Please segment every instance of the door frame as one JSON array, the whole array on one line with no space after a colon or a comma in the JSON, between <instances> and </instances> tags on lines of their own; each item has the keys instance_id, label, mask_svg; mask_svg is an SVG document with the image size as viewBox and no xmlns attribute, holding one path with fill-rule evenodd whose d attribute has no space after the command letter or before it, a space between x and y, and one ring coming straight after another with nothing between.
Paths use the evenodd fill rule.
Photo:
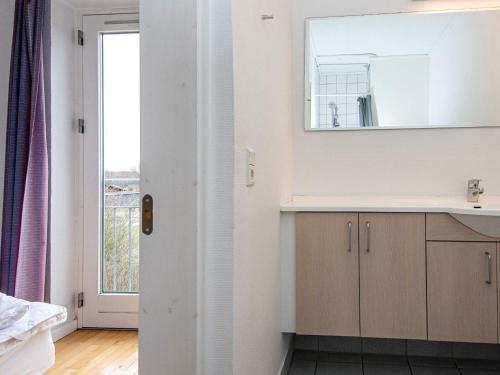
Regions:
<instances>
[{"instance_id":1,"label":"door frame","mask_svg":"<svg viewBox=\"0 0 500 375\"><path fill-rule=\"evenodd\" d=\"M75 119L72 125L74 131L76 135L74 146L75 150L76 187L75 196L77 200L77 213L74 222L76 228L75 235L75 249L77 256L77 260L75 276L77 290L75 290L74 302L76 313L77 329L83 329L83 309L78 306L78 294L83 291L84 230L84 138L83 134L79 134L78 123L78 119L84 119L83 84L83 48L78 43L78 30L83 30L83 22L84 16L97 15L105 15L109 16L122 15L134 15L139 13L139 8L134 6L120 7L107 6L102 8L94 7L86 7L75 10L75 28L73 32L74 47L75 53Z\"/></svg>"},{"instance_id":2,"label":"door frame","mask_svg":"<svg viewBox=\"0 0 500 375\"><path fill-rule=\"evenodd\" d=\"M141 278L141 288L147 288L147 296L142 289L139 324L139 373L144 374L169 373L182 375L231 374L233 367L233 300L234 267L233 263L234 179L234 114L232 32L232 14L231 1L179 0L143 0L140 5L141 30L142 70L152 72L158 67L158 74L141 80L142 91L141 112L143 130L150 120L167 127L169 136L175 138L173 157L164 161L163 168L181 176L165 188L175 192L181 201L196 200L196 210L185 211L183 205L155 200L155 208L163 204L172 212L177 212L179 206L183 208L179 213L180 220L171 221L165 212L159 217L155 210L155 229L157 233L165 226L173 235L169 235L168 255L162 254L163 259L169 257L188 262L175 270L175 284L172 290L162 292L162 298L153 298L147 284ZM155 249L153 235L141 242L141 268L151 256L148 252ZM176 294L185 297L181 291L183 286L189 291L187 297L194 310L184 301L171 305ZM172 112L161 110L161 105L170 101L177 104ZM192 320L177 320L182 327L175 326L176 314L186 313ZM150 193L148 183L141 186L142 194ZM147 182L149 172L142 167L143 182ZM193 270L192 278L183 273L186 269ZM186 107L192 112L187 116L181 116ZM154 176L151 185L158 184L158 177ZM148 107L142 107L147 99L152 101ZM179 93L189 102L179 101ZM163 38L162 43L158 43L159 36ZM144 61L157 63L145 65ZM157 85L166 88L160 91ZM186 237L184 244L179 240Z\"/></svg>"}]
</instances>

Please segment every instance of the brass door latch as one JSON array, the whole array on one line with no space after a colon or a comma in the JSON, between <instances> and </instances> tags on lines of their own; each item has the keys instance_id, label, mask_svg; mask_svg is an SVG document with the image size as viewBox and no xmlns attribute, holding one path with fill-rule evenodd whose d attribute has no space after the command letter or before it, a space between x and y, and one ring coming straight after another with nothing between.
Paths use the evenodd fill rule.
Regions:
<instances>
[{"instance_id":1,"label":"brass door latch","mask_svg":"<svg viewBox=\"0 0 500 375\"><path fill-rule=\"evenodd\" d=\"M151 235L153 232L153 199L151 195L147 194L142 198L142 232L146 235Z\"/></svg>"}]
</instances>

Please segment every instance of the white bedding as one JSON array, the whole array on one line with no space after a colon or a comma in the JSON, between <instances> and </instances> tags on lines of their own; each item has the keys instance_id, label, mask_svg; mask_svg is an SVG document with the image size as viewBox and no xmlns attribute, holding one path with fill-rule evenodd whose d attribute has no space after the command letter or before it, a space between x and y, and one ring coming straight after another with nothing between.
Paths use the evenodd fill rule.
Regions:
<instances>
[{"instance_id":1,"label":"white bedding","mask_svg":"<svg viewBox=\"0 0 500 375\"><path fill-rule=\"evenodd\" d=\"M30 302L22 301L28 303L28 309L24 315L16 320L11 322L11 324L0 330L0 357L24 341L28 340L39 332L48 329L65 321L67 313L65 307L43 303L35 302ZM2 301L7 304L14 305L19 301L5 300ZM0 316L0 321L7 320Z\"/></svg>"},{"instance_id":2,"label":"white bedding","mask_svg":"<svg viewBox=\"0 0 500 375\"><path fill-rule=\"evenodd\" d=\"M24 374L41 374L54 363L54 347L50 331L52 327L65 321L67 314L65 307L37 302L33 303L5 296L0 294L0 374Z\"/></svg>"},{"instance_id":3,"label":"white bedding","mask_svg":"<svg viewBox=\"0 0 500 375\"><path fill-rule=\"evenodd\" d=\"M25 316L29 309L29 302L19 299L8 296L0 292L0 330L5 329L15 324L19 320Z\"/></svg>"}]
</instances>

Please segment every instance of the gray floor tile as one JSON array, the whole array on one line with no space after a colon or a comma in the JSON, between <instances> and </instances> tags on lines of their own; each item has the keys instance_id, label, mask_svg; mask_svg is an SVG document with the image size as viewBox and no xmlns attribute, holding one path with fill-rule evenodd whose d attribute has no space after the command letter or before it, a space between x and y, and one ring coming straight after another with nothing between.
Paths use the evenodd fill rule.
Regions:
<instances>
[{"instance_id":1,"label":"gray floor tile","mask_svg":"<svg viewBox=\"0 0 500 375\"><path fill-rule=\"evenodd\" d=\"M347 363L338 363L318 362L317 366L316 375L363 375L362 364L358 363L359 364Z\"/></svg>"},{"instance_id":2,"label":"gray floor tile","mask_svg":"<svg viewBox=\"0 0 500 375\"><path fill-rule=\"evenodd\" d=\"M456 367L455 362L456 361L451 358L428 357L408 357L408 360L411 366L428 367Z\"/></svg>"},{"instance_id":3,"label":"gray floor tile","mask_svg":"<svg viewBox=\"0 0 500 375\"><path fill-rule=\"evenodd\" d=\"M460 370L462 375L499 375L500 373L500 372L496 371L481 370L467 369L462 369Z\"/></svg>"},{"instance_id":4,"label":"gray floor tile","mask_svg":"<svg viewBox=\"0 0 500 375\"><path fill-rule=\"evenodd\" d=\"M403 356L393 355L382 355L368 354L364 354L363 357L363 362L366 363L376 364L393 365L408 365L408 361L407 357Z\"/></svg>"},{"instance_id":5,"label":"gray floor tile","mask_svg":"<svg viewBox=\"0 0 500 375\"><path fill-rule=\"evenodd\" d=\"M317 351L303 350L295 350L294 353L293 358L298 360L315 361L318 359L318 353Z\"/></svg>"},{"instance_id":6,"label":"gray floor tile","mask_svg":"<svg viewBox=\"0 0 500 375\"><path fill-rule=\"evenodd\" d=\"M453 357L453 344L449 342L435 342L420 340L407 340L407 355L410 356L421 357L419 356L432 357L438 357L449 358Z\"/></svg>"},{"instance_id":7,"label":"gray floor tile","mask_svg":"<svg viewBox=\"0 0 500 375\"><path fill-rule=\"evenodd\" d=\"M482 359L483 360L500 360L499 353L498 345L494 344L460 343L453 343L453 354L454 358Z\"/></svg>"},{"instance_id":8,"label":"gray floor tile","mask_svg":"<svg viewBox=\"0 0 500 375\"><path fill-rule=\"evenodd\" d=\"M457 366L462 369L472 369L481 370L500 371L500 362L498 361L481 360L467 359L456 359Z\"/></svg>"},{"instance_id":9,"label":"gray floor tile","mask_svg":"<svg viewBox=\"0 0 500 375\"><path fill-rule=\"evenodd\" d=\"M364 364L364 375L411 375L411 372L409 366L382 365L375 364L371 364L367 363L368 364Z\"/></svg>"},{"instance_id":10,"label":"gray floor tile","mask_svg":"<svg viewBox=\"0 0 500 375\"><path fill-rule=\"evenodd\" d=\"M319 337L319 351L327 352L342 353L361 353L362 346L361 345L361 337Z\"/></svg>"},{"instance_id":11,"label":"gray floor tile","mask_svg":"<svg viewBox=\"0 0 500 375\"><path fill-rule=\"evenodd\" d=\"M362 356L361 354L349 353L335 353L323 352L319 352L318 359L318 361L330 362L345 363L362 363Z\"/></svg>"},{"instance_id":12,"label":"gray floor tile","mask_svg":"<svg viewBox=\"0 0 500 375\"><path fill-rule=\"evenodd\" d=\"M406 341L398 339L384 339L366 338L362 338L362 349L363 353L379 354L394 355L406 355Z\"/></svg>"},{"instance_id":13,"label":"gray floor tile","mask_svg":"<svg viewBox=\"0 0 500 375\"><path fill-rule=\"evenodd\" d=\"M460 375L460 371L456 368L452 368L432 367L412 367L411 369L413 375Z\"/></svg>"},{"instance_id":14,"label":"gray floor tile","mask_svg":"<svg viewBox=\"0 0 500 375\"><path fill-rule=\"evenodd\" d=\"M318 350L318 336L302 335L296 335L294 339L294 347L295 349L306 350Z\"/></svg>"},{"instance_id":15,"label":"gray floor tile","mask_svg":"<svg viewBox=\"0 0 500 375\"><path fill-rule=\"evenodd\" d=\"M291 366L290 370L289 375L314 375L315 373L316 366L316 362L312 361L296 360L294 359Z\"/></svg>"}]
</instances>

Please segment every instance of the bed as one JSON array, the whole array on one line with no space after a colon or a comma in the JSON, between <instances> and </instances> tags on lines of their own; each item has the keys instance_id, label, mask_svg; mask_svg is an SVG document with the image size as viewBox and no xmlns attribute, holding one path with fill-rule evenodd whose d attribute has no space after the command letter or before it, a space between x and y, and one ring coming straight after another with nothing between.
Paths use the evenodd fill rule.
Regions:
<instances>
[{"instance_id":1,"label":"bed","mask_svg":"<svg viewBox=\"0 0 500 375\"><path fill-rule=\"evenodd\" d=\"M0 374L25 375L41 375L55 363L55 350L50 329L66 320L66 309L60 306L43 303L32 303L0 294Z\"/></svg>"}]
</instances>

